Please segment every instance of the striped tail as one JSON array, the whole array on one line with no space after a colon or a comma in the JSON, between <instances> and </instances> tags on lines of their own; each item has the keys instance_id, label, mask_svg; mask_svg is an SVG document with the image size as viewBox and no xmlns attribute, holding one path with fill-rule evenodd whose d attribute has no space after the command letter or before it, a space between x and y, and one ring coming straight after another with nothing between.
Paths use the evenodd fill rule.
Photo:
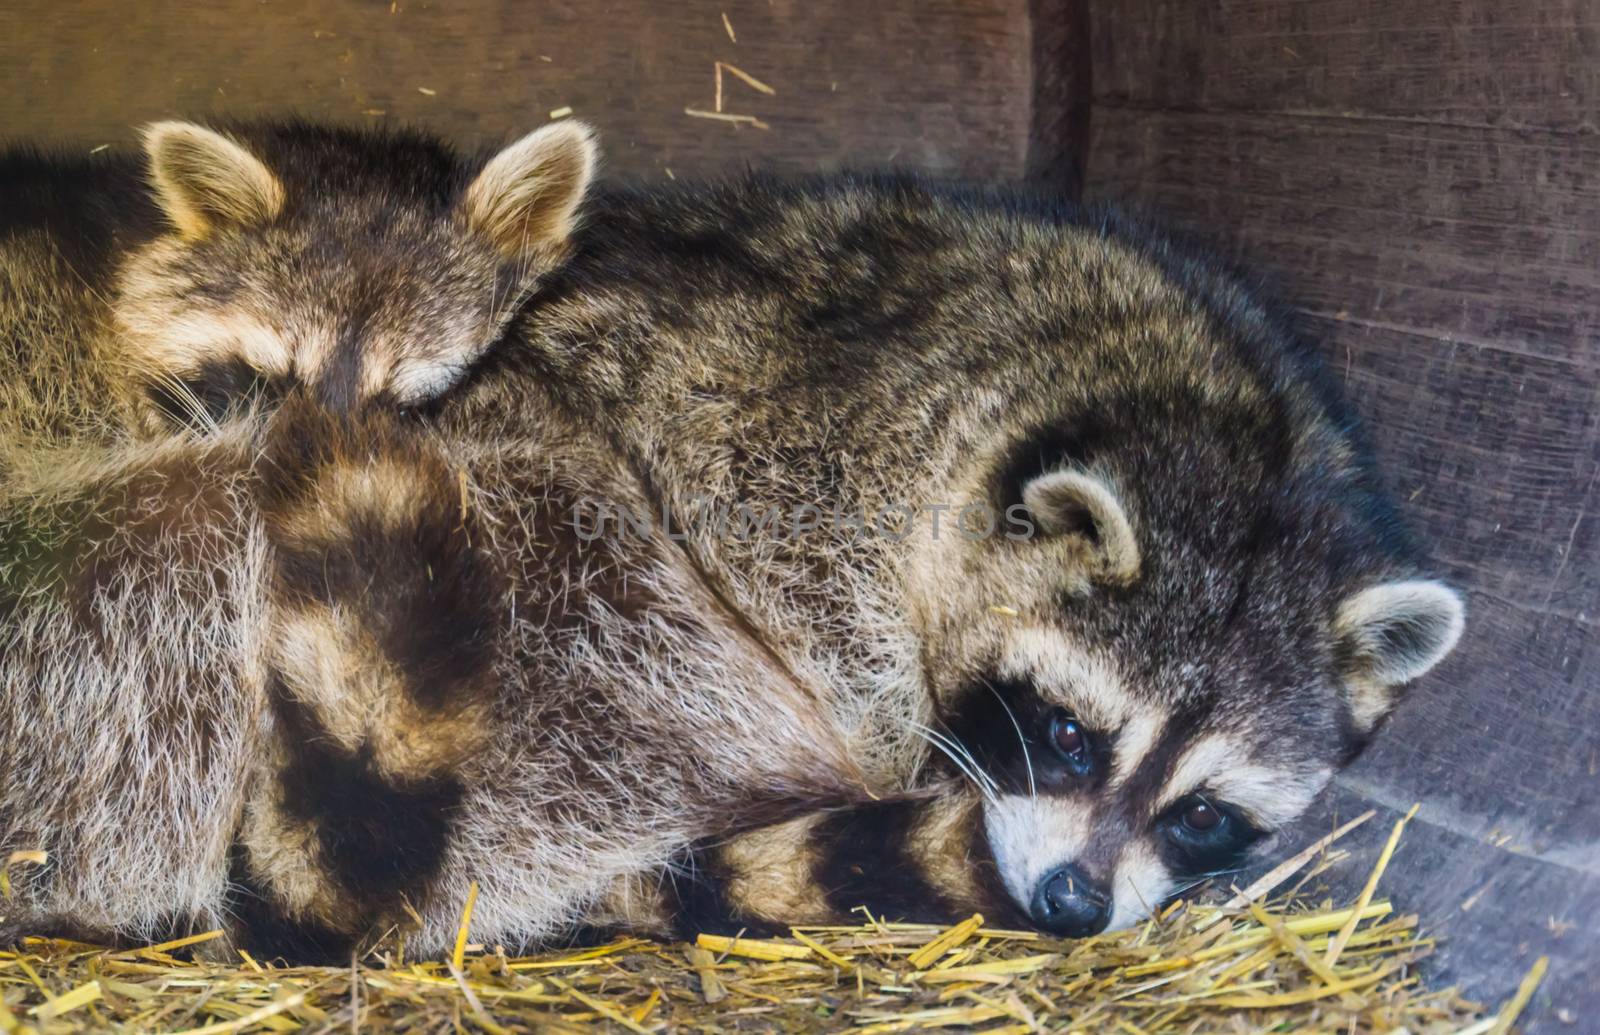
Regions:
<instances>
[{"instance_id":1,"label":"striped tail","mask_svg":"<svg viewBox=\"0 0 1600 1035\"><path fill-rule=\"evenodd\" d=\"M965 789L950 785L929 794L893 798L814 812L690 849L665 873L632 881L615 889L599 913L596 933L634 932L689 939L700 933L771 935L785 933L790 926L859 922L865 912L878 919L939 923L981 912L997 925L1030 926L1002 886L984 839L979 801Z\"/></svg>"},{"instance_id":2,"label":"striped tail","mask_svg":"<svg viewBox=\"0 0 1600 1035\"><path fill-rule=\"evenodd\" d=\"M506 582L485 551L469 503L466 473L453 467L424 432L385 412L334 416L302 400L291 400L274 418L257 485L272 558L268 691L277 729L269 792L256 795L245 821L234 863L242 941L292 947L308 958L346 953L354 937L402 917L406 895L417 901L439 872L462 788L455 770L486 743L495 695L497 654Z\"/></svg>"}]
</instances>

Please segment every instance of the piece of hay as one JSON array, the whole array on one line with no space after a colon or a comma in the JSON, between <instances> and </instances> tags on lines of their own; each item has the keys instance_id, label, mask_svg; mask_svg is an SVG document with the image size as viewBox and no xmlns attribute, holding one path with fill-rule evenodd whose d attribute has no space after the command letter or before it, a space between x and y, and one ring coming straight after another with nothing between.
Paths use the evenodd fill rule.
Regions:
<instances>
[{"instance_id":1,"label":"piece of hay","mask_svg":"<svg viewBox=\"0 0 1600 1035\"><path fill-rule=\"evenodd\" d=\"M479 891L477 881L470 882L452 954L452 966L459 971L464 965L464 955L469 938L470 924Z\"/></svg>"},{"instance_id":2,"label":"piece of hay","mask_svg":"<svg viewBox=\"0 0 1600 1035\"><path fill-rule=\"evenodd\" d=\"M1227 901L1224 908L1231 909L1243 907L1274 891L1285 881L1303 868L1335 842L1369 820L1376 814L1376 810L1369 809L1354 819L1344 824L1271 870Z\"/></svg>"},{"instance_id":3,"label":"piece of hay","mask_svg":"<svg viewBox=\"0 0 1600 1035\"><path fill-rule=\"evenodd\" d=\"M756 128L766 130L771 126L753 115L709 111L686 107L685 114L691 117L727 122L736 125L750 125Z\"/></svg>"},{"instance_id":4,"label":"piece of hay","mask_svg":"<svg viewBox=\"0 0 1600 1035\"><path fill-rule=\"evenodd\" d=\"M937 960L947 952L961 945L971 938L983 926L984 918L980 913L974 915L931 940L921 948L910 954L907 959L911 966L918 968L925 968Z\"/></svg>"},{"instance_id":5,"label":"piece of hay","mask_svg":"<svg viewBox=\"0 0 1600 1035\"><path fill-rule=\"evenodd\" d=\"M1502 1010L1489 1030L1489 1035L1507 1035L1515 1021L1530 1000L1533 994L1543 979L1548 968L1549 960L1548 956L1539 956L1528 973L1521 982L1514 996Z\"/></svg>"},{"instance_id":6,"label":"piece of hay","mask_svg":"<svg viewBox=\"0 0 1600 1035\"><path fill-rule=\"evenodd\" d=\"M1408 812L1395 823L1390 836L1357 900L1355 911L1359 912L1370 902L1378 883L1396 848L1406 825L1418 812L1421 803L1414 803ZM1354 931L1357 921L1354 915L1330 943L1325 960L1326 966L1333 967Z\"/></svg>"},{"instance_id":7,"label":"piece of hay","mask_svg":"<svg viewBox=\"0 0 1600 1035\"><path fill-rule=\"evenodd\" d=\"M724 69L758 92L771 96L776 94L776 90L772 87L730 63L718 61L717 64L719 71Z\"/></svg>"},{"instance_id":8,"label":"piece of hay","mask_svg":"<svg viewBox=\"0 0 1600 1035\"><path fill-rule=\"evenodd\" d=\"M758 940L727 937L701 933L695 943L701 948L711 952L743 956L759 960L774 961L786 959L808 959L813 954L808 947L789 945L769 940Z\"/></svg>"}]
</instances>

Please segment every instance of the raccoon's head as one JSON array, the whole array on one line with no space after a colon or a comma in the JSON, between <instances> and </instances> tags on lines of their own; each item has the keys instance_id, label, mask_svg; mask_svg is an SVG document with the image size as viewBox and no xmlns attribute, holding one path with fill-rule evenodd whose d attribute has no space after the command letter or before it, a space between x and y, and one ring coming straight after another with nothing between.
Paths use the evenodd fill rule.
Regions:
<instances>
[{"instance_id":1,"label":"raccoon's head","mask_svg":"<svg viewBox=\"0 0 1600 1035\"><path fill-rule=\"evenodd\" d=\"M1337 768L1354 758L1390 711L1401 688L1433 667L1453 648L1463 628L1463 607L1456 592L1422 575L1336 433L1290 429L1263 418L1249 434L1232 434L1253 419L1165 399L1096 415L1096 442L1059 427L1026 435L980 477L982 502L1013 513L1015 535L945 539L936 589L945 601L927 658L940 724L984 790L983 828L996 873L1008 897L1043 929L1076 937L1130 924L1204 877L1232 871L1305 810Z\"/></svg>"},{"instance_id":2,"label":"raccoon's head","mask_svg":"<svg viewBox=\"0 0 1600 1035\"><path fill-rule=\"evenodd\" d=\"M122 270L114 315L122 355L147 393L156 424L204 422L258 393L303 385L336 411L376 401L405 406L433 399L455 383L494 340L530 290L565 259L581 200L594 172L596 149L589 130L577 122L557 122L530 133L473 170L436 142L420 136L353 132L299 124L259 127L231 137L184 121L151 125L143 135L154 193L171 230L132 255Z\"/></svg>"}]
</instances>

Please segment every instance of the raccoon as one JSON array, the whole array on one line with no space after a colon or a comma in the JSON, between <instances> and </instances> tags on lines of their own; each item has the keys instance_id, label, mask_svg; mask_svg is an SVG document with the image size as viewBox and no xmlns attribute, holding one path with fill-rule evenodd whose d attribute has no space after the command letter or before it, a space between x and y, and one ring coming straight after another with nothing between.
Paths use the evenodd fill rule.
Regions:
<instances>
[{"instance_id":1,"label":"raccoon","mask_svg":"<svg viewBox=\"0 0 1600 1035\"><path fill-rule=\"evenodd\" d=\"M1133 922L1189 883L1259 851L1375 733L1407 684L1447 655L1463 627L1459 596L1430 576L1382 493L1354 424L1308 353L1230 278L1110 216L908 180L849 177L786 183L757 178L715 186L606 191L592 200L567 262L540 282L497 348L418 423L302 385L279 407L209 437L32 474L0 486L9 553L0 563L0 683L25 689L0 700L0 848L47 847L56 863L18 888L9 930L88 930L128 936L217 924L250 951L335 960L416 914L411 950L438 953L452 944L468 882L481 884L474 936L520 948L600 927L663 933L829 920L861 905L896 918L939 919L970 908L1074 937ZM596 535L596 505L640 518ZM155 802L146 838L125 825ZM743 528L704 515L732 502ZM78 758L71 781L52 760Z\"/></svg>"},{"instance_id":2,"label":"raccoon","mask_svg":"<svg viewBox=\"0 0 1600 1035\"><path fill-rule=\"evenodd\" d=\"M74 451L16 448L1 492L0 673L19 692L0 716L0 742L11 765L0 800L0 845L46 847L57 864L25 889L6 924L121 939L206 923L227 925L236 944L315 958L404 919L402 891L425 901L471 775L498 749L492 780L524 789L518 819L555 830L532 843L526 879L544 889L540 910L518 919L528 938L550 935L613 877L721 825L726 812L770 814L786 801L836 800L852 767L810 698L765 653L743 647L738 625L651 551L563 550L550 557L539 496L577 490L638 501L604 481L615 462L551 425L531 423L502 450L478 448L495 466L502 537L480 527L466 464L361 404L379 362L392 400L418 362L382 338L342 339L345 372L365 371L359 387L308 372L297 356L280 410L245 412L209 437L161 437L153 453L78 434ZM151 131L152 162L173 222L202 247L216 234L273 230L248 204L269 194L261 164L226 137L178 125ZM214 319L207 301L238 309L242 293L185 290L141 311L167 332L119 343L150 371L165 362L159 349L183 345L181 386L213 416L237 406L245 377L212 375L240 367L255 381L277 361L224 332L174 332L169 319ZM583 190L548 167L549 130L531 139L538 161L494 159L460 201L532 262L557 259L573 213L548 207ZM772 718L790 730L786 754L765 743L759 757L684 754L681 778L636 766L633 780L600 775L598 759L625 760L642 745L687 740L689 718L697 735ZM114 316L125 330L151 256L182 269L174 242L159 242L128 260ZM729 687L663 711L647 695L680 693L669 681L713 673ZM69 792L42 761L51 744L81 745L86 768ZM478 298L432 292L439 312L468 327ZM576 613L505 637L505 615ZM308 227L333 227L349 192L306 201L331 206ZM219 225L191 234L184 189ZM80 744L84 728L109 713L111 742ZM580 142L585 180L593 151L587 131L563 125L560 138ZM335 320L347 295L334 292L304 318ZM112 837L109 824L148 807L154 820ZM164 159L163 133L210 155ZM530 729L527 717L554 713L576 728ZM570 792L551 801L542 780L567 774ZM535 284L536 270L515 269L503 289ZM357 150L347 138L324 157L337 166ZM300 271L307 288L332 277L329 266ZM416 298L367 299L403 314ZM617 841L608 864L592 857L609 836ZM182 867L162 855L169 844L189 853ZM466 282L473 270L444 270L446 283ZM291 283L288 273L265 271L268 287ZM125 866L129 880L104 882L107 868ZM135 586L149 591L153 609L134 604ZM586 755L570 746L587 721ZM35 342L70 355L65 339ZM20 343L38 329L18 321Z\"/></svg>"},{"instance_id":3,"label":"raccoon","mask_svg":"<svg viewBox=\"0 0 1600 1035\"><path fill-rule=\"evenodd\" d=\"M463 529L449 524L408 547L438 549L429 566L398 569L388 598L370 600L357 623L341 599L296 596L293 543L305 530L284 517L284 479L263 476L259 427L219 428L263 398L310 393L295 412L331 415L421 404L448 387L491 341L527 291L562 258L596 159L591 133L575 122L534 131L487 161L464 162L437 141L414 134L356 133L292 122L235 128L227 134L176 121L145 130L147 169L130 156L53 157L23 150L0 159L0 496L0 667L10 699L0 718L0 752L15 771L0 773L0 844L46 846L67 865L41 907L69 928L118 935L156 931L173 916L223 917L228 873L215 868L219 843L231 859L250 773L265 747L250 737L268 700L301 736L366 736L359 710L371 707L384 764L406 790L447 795L432 775L484 708L467 690L487 678L481 669L443 675L423 711L393 687L383 618L421 600L439 628L454 614L434 578L463 580L471 559L452 546ZM108 740L84 746L86 797L38 790L38 757L76 738L95 715L109 719ZM102 863L146 874L165 845L189 854L169 870L175 886L97 883ZM336 702L315 694L317 677L357 650L373 664ZM371 538L394 528L369 522L382 472L356 478L352 535ZM304 656L309 613L327 621L342 653ZM423 487L440 469L409 448L380 470L411 472ZM403 722L429 719L428 747L404 738ZM208 447L169 434L190 427L221 436ZM153 437L155 453L120 444L138 431ZM304 876L288 902L309 910ZM129 828L127 816L148 809L153 822ZM476 631L457 646L467 656L481 637ZM227 772L210 772L215 744ZM205 506L181 502L198 491Z\"/></svg>"},{"instance_id":4,"label":"raccoon","mask_svg":"<svg viewBox=\"0 0 1600 1035\"><path fill-rule=\"evenodd\" d=\"M542 287L502 353L446 407L442 422L452 436L512 434L527 417L520 386L534 379L624 456L690 563L807 685L820 688L871 784L910 798L841 820L803 819L712 850L698 901L739 920L811 921L863 903L913 918L939 919L952 903L995 898L1045 930L1074 937L1129 924L1204 876L1230 871L1264 848L1368 742L1408 685L1448 655L1464 628L1461 597L1432 575L1385 494L1355 420L1311 352L1230 273L1114 213L906 179L845 176L792 183L756 177L721 186L610 190L597 198L571 261ZM708 499L780 518L766 535L736 535L702 515ZM739 878L739 860L780 859L791 889ZM863 840L904 868L858 866L861 839L840 830L890 832ZM917 806L916 794L966 778L960 800ZM961 870L960 896L918 876ZM647 898L641 922L658 924L674 905Z\"/></svg>"},{"instance_id":5,"label":"raccoon","mask_svg":"<svg viewBox=\"0 0 1600 1035\"><path fill-rule=\"evenodd\" d=\"M492 342L527 292L562 259L596 161L592 134L577 121L547 124L485 161L464 161L434 139L411 133L354 132L295 122L240 125L224 133L187 122L159 122L144 129L144 167L131 156L47 157L26 150L0 158L0 331L4 336L0 430L57 438L211 425L255 399L275 397L291 384L307 385L335 410L373 403L410 408L447 390Z\"/></svg>"}]
</instances>

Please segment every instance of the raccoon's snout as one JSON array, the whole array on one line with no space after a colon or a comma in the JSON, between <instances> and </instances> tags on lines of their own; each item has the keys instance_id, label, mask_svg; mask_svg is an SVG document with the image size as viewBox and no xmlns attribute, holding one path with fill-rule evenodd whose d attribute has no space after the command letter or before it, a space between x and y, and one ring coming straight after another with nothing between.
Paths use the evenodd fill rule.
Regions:
<instances>
[{"instance_id":1,"label":"raccoon's snout","mask_svg":"<svg viewBox=\"0 0 1600 1035\"><path fill-rule=\"evenodd\" d=\"M1038 886L1030 906L1031 918L1036 925L1051 933L1073 938L1087 937L1103 931L1108 925L1111 914L1109 891L1095 883L1077 865L1067 865L1045 876Z\"/></svg>"}]
</instances>

